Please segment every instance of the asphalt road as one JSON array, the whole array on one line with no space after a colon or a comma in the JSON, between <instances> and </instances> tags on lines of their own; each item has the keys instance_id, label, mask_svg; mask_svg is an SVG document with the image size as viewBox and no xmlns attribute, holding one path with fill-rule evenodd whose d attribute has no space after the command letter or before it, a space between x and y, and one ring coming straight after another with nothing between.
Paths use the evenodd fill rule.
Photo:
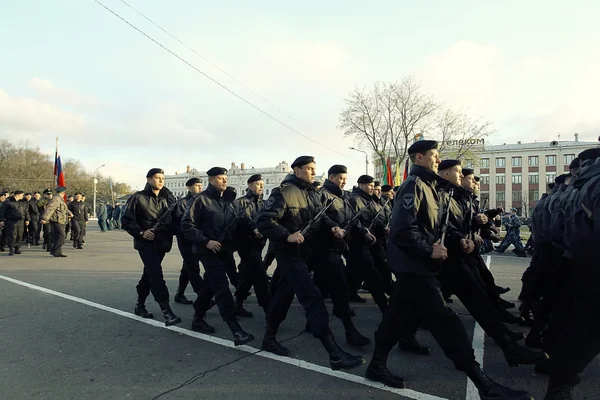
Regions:
<instances>
[{"instance_id":1,"label":"asphalt road","mask_svg":"<svg viewBox=\"0 0 600 400\"><path fill-rule=\"evenodd\" d=\"M85 248L81 251L65 246L68 259L53 258L37 246L13 258L0 253L0 291L3 301L0 311L0 387L2 400L23 399L309 399L476 399L468 389L466 377L455 370L427 331L419 331L419 339L432 347L432 356L416 356L393 350L388 366L408 380L408 390L389 389L363 379L365 366L348 372L334 372L329 369L327 357L319 342L310 335L302 332L305 323L303 309L295 301L280 331L280 337L291 352L291 357L278 357L259 351L264 328L264 317L253 296L248 299L247 307L256 316L240 321L244 328L258 338L247 346L234 348L227 328L215 308L209 311L207 319L216 329L215 335L207 336L190 331L193 307L173 303L172 308L184 321L176 327L165 328L157 304L150 298L146 306L156 315L156 320L142 320L132 314L135 298L135 286L141 274L141 263L126 232L99 233L91 223ZM499 348L487 337L483 343L476 335L474 347L483 358L485 371L496 380L511 387L526 388L539 400L545 392L547 377L537 375L530 366L509 368ZM499 284L513 288L504 298L515 301L520 285L520 276L530 261L508 253L491 257L491 267ZM379 311L368 295L362 295L370 300L365 304L352 304L357 314L355 321L360 331L371 337L381 318ZM596 359L582 375L583 383L577 390L578 399L597 399L600 392L599 365ZM175 247L165 259L164 270L171 294L175 292L181 259ZM331 326L343 347L369 359L374 346L350 349L344 342L342 324L331 316ZM479 329L460 303L456 301L452 306L460 315L470 336ZM188 287L187 297L195 297Z\"/></svg>"}]
</instances>

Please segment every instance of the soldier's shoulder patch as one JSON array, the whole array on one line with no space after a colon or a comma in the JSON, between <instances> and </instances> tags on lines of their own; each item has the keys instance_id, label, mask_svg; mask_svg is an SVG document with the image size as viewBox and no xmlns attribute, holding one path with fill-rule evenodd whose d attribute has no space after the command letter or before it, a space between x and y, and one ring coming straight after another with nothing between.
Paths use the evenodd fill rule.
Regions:
<instances>
[{"instance_id":1,"label":"soldier's shoulder patch","mask_svg":"<svg viewBox=\"0 0 600 400\"><path fill-rule=\"evenodd\" d=\"M275 198L272 196L271 195L263 204L263 209L266 210L271 210L275 203Z\"/></svg>"},{"instance_id":2,"label":"soldier's shoulder patch","mask_svg":"<svg viewBox=\"0 0 600 400\"><path fill-rule=\"evenodd\" d=\"M414 208L414 197L415 197L413 193L407 193L403 195L402 200L402 204L405 209L410 209Z\"/></svg>"}]
</instances>

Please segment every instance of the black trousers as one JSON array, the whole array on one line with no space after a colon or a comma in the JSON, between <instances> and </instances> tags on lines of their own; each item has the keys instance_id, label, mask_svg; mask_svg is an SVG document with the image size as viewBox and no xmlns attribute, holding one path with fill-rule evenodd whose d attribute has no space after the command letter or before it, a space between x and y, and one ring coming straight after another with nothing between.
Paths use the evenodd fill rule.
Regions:
<instances>
[{"instance_id":1,"label":"black trousers","mask_svg":"<svg viewBox=\"0 0 600 400\"><path fill-rule=\"evenodd\" d=\"M316 285L323 295L330 294L331 299L337 314L341 320L347 320L351 318L348 296L348 286L345 275L345 266L341 252L334 249L319 249L315 258L315 266L313 278Z\"/></svg>"},{"instance_id":2,"label":"black trousers","mask_svg":"<svg viewBox=\"0 0 600 400\"><path fill-rule=\"evenodd\" d=\"M235 319L235 304L232 293L229 288L229 282L227 272L231 263L235 264L233 253L227 249L223 249L216 254L212 253L202 253L198 255L199 259L205 270L205 284L200 290L197 298L193 305L196 312L204 313L209 308L210 300L214 297L221 316L224 321Z\"/></svg>"},{"instance_id":3,"label":"black trousers","mask_svg":"<svg viewBox=\"0 0 600 400\"><path fill-rule=\"evenodd\" d=\"M356 293L364 280L367 288L372 295L375 302L383 312L387 307L388 300L385 294L385 285L384 280L376 268L373 257L368 244L357 241L350 242L350 255L351 261L348 270L349 277L348 282L350 293Z\"/></svg>"},{"instance_id":4,"label":"black trousers","mask_svg":"<svg viewBox=\"0 0 600 400\"><path fill-rule=\"evenodd\" d=\"M64 243L66 238L65 225L57 222L50 222L51 227L52 231L52 242L51 253L56 254L62 254L62 247Z\"/></svg>"},{"instance_id":5,"label":"black trousers","mask_svg":"<svg viewBox=\"0 0 600 400\"><path fill-rule=\"evenodd\" d=\"M144 303L151 292L157 303L168 302L169 298L169 294L163 274L162 266L162 262L166 253L157 249L143 249L137 250L144 265L143 273L136 287L140 303Z\"/></svg>"},{"instance_id":6,"label":"black trousers","mask_svg":"<svg viewBox=\"0 0 600 400\"><path fill-rule=\"evenodd\" d=\"M18 221L5 221L5 227L6 243L9 248L21 248L22 240L25 229L24 220Z\"/></svg>"},{"instance_id":7,"label":"black trousers","mask_svg":"<svg viewBox=\"0 0 600 400\"><path fill-rule=\"evenodd\" d=\"M83 220L72 219L71 222L71 226L73 238L73 246L76 247L81 247L83 242L83 231L85 223L85 221Z\"/></svg>"},{"instance_id":8,"label":"black trousers","mask_svg":"<svg viewBox=\"0 0 600 400\"><path fill-rule=\"evenodd\" d=\"M6 224L5 227L0 229L0 249L4 249L6 245Z\"/></svg>"},{"instance_id":9,"label":"black trousers","mask_svg":"<svg viewBox=\"0 0 600 400\"><path fill-rule=\"evenodd\" d=\"M194 254L192 244L185 241L182 237L178 236L177 241L178 247L183 260L182 267L179 278L178 289L182 294L184 293L188 283L190 283L195 293L198 294L200 289L206 284L200 274L200 268L198 255Z\"/></svg>"},{"instance_id":10,"label":"black trousers","mask_svg":"<svg viewBox=\"0 0 600 400\"><path fill-rule=\"evenodd\" d=\"M454 311L447 307L441 293L440 284L436 276L421 276L409 274L398 274L390 301L390 305L375 335L376 348L389 352L403 335L407 335L406 331L407 327L414 326L414 322L409 321L417 316L424 327L428 328L448 358L453 361L457 369L466 371L476 360L466 331L460 319Z\"/></svg>"},{"instance_id":11,"label":"black trousers","mask_svg":"<svg viewBox=\"0 0 600 400\"><path fill-rule=\"evenodd\" d=\"M508 344L508 339L506 334L508 329L501 320L496 306L490 298L486 288L481 278L477 275L477 271L473 271L470 267L460 260L452 260L443 264L440 276L440 280L444 288L444 292L448 291L456 295L474 318L489 336L502 346Z\"/></svg>"},{"instance_id":12,"label":"black trousers","mask_svg":"<svg viewBox=\"0 0 600 400\"><path fill-rule=\"evenodd\" d=\"M40 238L40 231L38 219L39 219L39 215L37 216L32 216L30 223L28 227L29 239L29 243L35 245L39 244Z\"/></svg>"},{"instance_id":13,"label":"black trousers","mask_svg":"<svg viewBox=\"0 0 600 400\"><path fill-rule=\"evenodd\" d=\"M45 224L41 224L42 228L43 236L43 245L44 243L48 247L52 245L53 240L52 239L52 225L47 223Z\"/></svg>"},{"instance_id":14,"label":"black trousers","mask_svg":"<svg viewBox=\"0 0 600 400\"><path fill-rule=\"evenodd\" d=\"M387 259L387 253L385 247L385 238L377 238L375 245L371 246L370 249L372 255L375 268L381 277L384 285L384 289L386 293L391 295L393 288L393 283L391 271L389 269Z\"/></svg>"},{"instance_id":15,"label":"black trousers","mask_svg":"<svg viewBox=\"0 0 600 400\"><path fill-rule=\"evenodd\" d=\"M237 251L241 259L240 270L240 277L239 284L235 293L235 296L238 301L242 301L246 299L248 291L253 287L256 295L259 306L264 309L267 308L271 298L269 291L269 285L266 272L266 268L262 260L261 249L241 248Z\"/></svg>"},{"instance_id":16,"label":"black trousers","mask_svg":"<svg viewBox=\"0 0 600 400\"><path fill-rule=\"evenodd\" d=\"M321 293L311 278L306 262L301 258L286 252L275 250L275 254L277 262L277 278L272 283L273 296L268 308L266 317L268 325L275 329L284 321L295 295L305 311L308 324L311 331L315 337L322 337L329 329L329 316Z\"/></svg>"}]
</instances>

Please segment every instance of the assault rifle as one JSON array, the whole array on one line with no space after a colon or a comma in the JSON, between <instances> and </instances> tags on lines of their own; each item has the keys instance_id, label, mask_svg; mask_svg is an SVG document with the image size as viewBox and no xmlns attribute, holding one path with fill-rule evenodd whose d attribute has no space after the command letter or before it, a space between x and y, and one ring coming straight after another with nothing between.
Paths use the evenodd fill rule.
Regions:
<instances>
[{"instance_id":1,"label":"assault rifle","mask_svg":"<svg viewBox=\"0 0 600 400\"><path fill-rule=\"evenodd\" d=\"M342 229L347 231L349 229L355 224L358 219L367 209L371 207L374 202L375 201L372 201L369 203L355 214L353 216L350 221L347 222Z\"/></svg>"},{"instance_id":2,"label":"assault rifle","mask_svg":"<svg viewBox=\"0 0 600 400\"><path fill-rule=\"evenodd\" d=\"M166 216L171 214L172 211L178 203L175 199L173 202L168 208L165 213L162 214L156 221L152 227L151 230L155 231L163 222Z\"/></svg>"},{"instance_id":3,"label":"assault rifle","mask_svg":"<svg viewBox=\"0 0 600 400\"><path fill-rule=\"evenodd\" d=\"M385 208L389 202L390 200L389 198L380 209L375 216L369 225L368 228L370 231L378 217Z\"/></svg>"},{"instance_id":4,"label":"assault rifle","mask_svg":"<svg viewBox=\"0 0 600 400\"><path fill-rule=\"evenodd\" d=\"M444 244L446 233L448 228L450 212L450 208L451 202L454 192L454 188L450 188L448 195L448 199L445 205L444 206L442 217L442 225L440 231L440 244Z\"/></svg>"},{"instance_id":5,"label":"assault rifle","mask_svg":"<svg viewBox=\"0 0 600 400\"><path fill-rule=\"evenodd\" d=\"M300 232L304 237L322 218L323 218L326 212L331 206L334 203L335 199L330 199L332 200L327 201L325 205L308 223Z\"/></svg>"},{"instance_id":6,"label":"assault rifle","mask_svg":"<svg viewBox=\"0 0 600 400\"><path fill-rule=\"evenodd\" d=\"M238 214L235 214L235 216L223 230L217 239L217 242L222 243L229 234L231 230L235 225L236 222L244 215L246 211L252 203L250 200ZM230 206L235 213L235 210L232 203L230 203Z\"/></svg>"}]
</instances>

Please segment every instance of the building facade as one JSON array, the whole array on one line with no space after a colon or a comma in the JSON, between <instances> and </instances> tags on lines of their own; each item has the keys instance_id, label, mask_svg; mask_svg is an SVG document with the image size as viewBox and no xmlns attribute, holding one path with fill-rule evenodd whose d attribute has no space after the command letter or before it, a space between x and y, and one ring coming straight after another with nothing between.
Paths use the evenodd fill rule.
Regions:
<instances>
[{"instance_id":1,"label":"building facade","mask_svg":"<svg viewBox=\"0 0 600 400\"><path fill-rule=\"evenodd\" d=\"M579 153L588 148L598 146L596 142L580 142L575 134L575 141L556 141L494 145L486 145L475 152L479 159L463 161L463 166L475 168L475 175L480 176L481 196L482 204L487 202L487 208L503 207L507 209L513 207L517 209L520 216L529 217L530 212L547 188L547 184L553 182L557 175L568 173L568 166Z\"/></svg>"},{"instance_id":2,"label":"building facade","mask_svg":"<svg viewBox=\"0 0 600 400\"><path fill-rule=\"evenodd\" d=\"M262 175L265 183L264 192L264 199L268 198L273 188L278 187L283 180L291 171L287 161L283 161L274 167L260 168L249 167L248 169L243 162L238 166L232 162L228 172L228 185L235 188L239 197L246 193L247 184L247 180L251 175L258 174ZM177 197L187 195L187 189L185 184L188 179L192 177L196 177L200 178L203 184L203 188L206 188L208 184L208 177L205 171L201 172L194 168L187 166L186 173L176 173L173 175L165 175L165 185Z\"/></svg>"}]
</instances>

